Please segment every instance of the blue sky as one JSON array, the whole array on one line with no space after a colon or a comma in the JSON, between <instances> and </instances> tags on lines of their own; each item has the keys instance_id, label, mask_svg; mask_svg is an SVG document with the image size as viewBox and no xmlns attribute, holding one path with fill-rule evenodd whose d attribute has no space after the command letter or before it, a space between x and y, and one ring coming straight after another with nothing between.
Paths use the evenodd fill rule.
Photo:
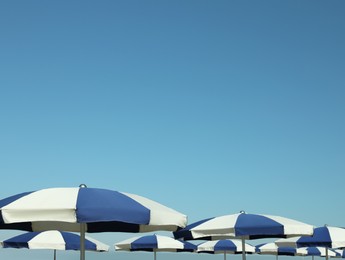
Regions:
<instances>
[{"instance_id":1,"label":"blue sky","mask_svg":"<svg viewBox=\"0 0 345 260\"><path fill-rule=\"evenodd\" d=\"M0 172L3 179L0 192L2 198L21 192L51 187L73 187L85 182L90 187L106 188L133 193L148 197L188 215L190 223L207 217L236 213L242 210L252 213L280 215L318 226L323 225L345 226L345 213L343 209L345 158L345 72L345 2L340 0L324 1L315 0L295 1L246 0L228 1L105 1L11 1L0 2ZM111 244L129 236L128 234L95 234L97 238ZM121 258L139 257L122 253ZM1 232L0 239L6 238L7 232ZM20 259L22 253L16 251L14 255ZM37 260L44 256L35 252ZM106 254L96 258L110 258ZM151 257L144 253L141 257Z\"/></svg>"}]
</instances>

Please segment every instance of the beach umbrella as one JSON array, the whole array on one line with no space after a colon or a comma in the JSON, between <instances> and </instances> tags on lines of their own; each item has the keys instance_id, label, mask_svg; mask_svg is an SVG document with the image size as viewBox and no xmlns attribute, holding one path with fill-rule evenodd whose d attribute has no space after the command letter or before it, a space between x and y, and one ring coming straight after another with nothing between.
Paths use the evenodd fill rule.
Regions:
<instances>
[{"instance_id":1,"label":"beach umbrella","mask_svg":"<svg viewBox=\"0 0 345 260\"><path fill-rule=\"evenodd\" d=\"M333 250L336 254L336 256L332 256L330 257L345 258L345 250L341 249L333 249Z\"/></svg>"},{"instance_id":2,"label":"beach umbrella","mask_svg":"<svg viewBox=\"0 0 345 260\"><path fill-rule=\"evenodd\" d=\"M156 260L156 252L193 252L196 250L196 246L194 244L184 241L176 240L170 237L159 235L153 234L155 235L150 235L138 237L130 238L115 244L115 251L143 251L154 252L154 260Z\"/></svg>"},{"instance_id":3,"label":"beach umbrella","mask_svg":"<svg viewBox=\"0 0 345 260\"><path fill-rule=\"evenodd\" d=\"M307 224L288 218L277 216L267 215L249 214L242 211L238 214L226 215L202 220L188 225L184 228L173 233L175 238L178 239L192 240L199 239L210 240L228 238L240 238L242 241L243 248L245 248L245 240L248 239L271 238L278 238L305 235L312 235L314 229L312 225ZM242 259L245 260L246 258L245 250L242 250Z\"/></svg>"},{"instance_id":4,"label":"beach umbrella","mask_svg":"<svg viewBox=\"0 0 345 260\"><path fill-rule=\"evenodd\" d=\"M318 256L322 257L326 256L326 252L325 248L321 247L307 247L299 248L287 246L280 246L278 247L273 241L272 243L268 243L262 244L256 246L256 251L258 254L275 255L278 257L279 255L290 256L312 256L314 259L314 256ZM330 256L334 256L339 255L332 250L330 250Z\"/></svg>"},{"instance_id":5,"label":"beach umbrella","mask_svg":"<svg viewBox=\"0 0 345 260\"><path fill-rule=\"evenodd\" d=\"M264 243L256 246L256 253L264 255L275 255L277 260L279 255L288 256L292 256L303 255L304 252L298 249L299 248L289 247L279 247L274 243Z\"/></svg>"},{"instance_id":6,"label":"beach umbrella","mask_svg":"<svg viewBox=\"0 0 345 260\"><path fill-rule=\"evenodd\" d=\"M336 257L340 257L340 254L333 250L322 247L300 247L302 248L297 248L298 251L299 249L300 255L307 256L312 256L312 259L314 259L314 256L326 257L327 256Z\"/></svg>"},{"instance_id":7,"label":"beach umbrella","mask_svg":"<svg viewBox=\"0 0 345 260\"><path fill-rule=\"evenodd\" d=\"M293 237L285 239L279 239L274 242L279 246L284 246L303 247L318 246L330 248L341 248L345 247L345 228L326 226L321 227L314 228L314 235L306 237L303 236Z\"/></svg>"},{"instance_id":8,"label":"beach umbrella","mask_svg":"<svg viewBox=\"0 0 345 260\"><path fill-rule=\"evenodd\" d=\"M130 232L134 233L160 230L171 231L175 231L186 226L187 219L186 215L180 213L159 203L144 197L134 194L104 189L94 188L89 188L82 184L79 188L49 188L31 192L27 192L19 194L0 200L0 229L16 229L30 231L58 230L65 231L80 232L81 242L80 259L85 260L84 240L86 232Z\"/></svg>"},{"instance_id":9,"label":"beach umbrella","mask_svg":"<svg viewBox=\"0 0 345 260\"><path fill-rule=\"evenodd\" d=\"M222 239L224 240L219 240L207 241L197 245L197 252L200 253L221 254L225 255L224 256L224 260L226 260L226 254L241 254L242 252L242 244L241 240L231 239ZM255 247L247 243L246 243L245 247L246 253L255 253Z\"/></svg>"},{"instance_id":10,"label":"beach umbrella","mask_svg":"<svg viewBox=\"0 0 345 260\"><path fill-rule=\"evenodd\" d=\"M332 248L336 249L345 247L345 229L343 228L327 226L322 226L324 227L319 227L315 228L313 236L307 237L302 236L298 237L294 237L285 239L279 239L274 242L279 246L283 246L304 247L326 247L326 257L328 260L328 248Z\"/></svg>"},{"instance_id":11,"label":"beach umbrella","mask_svg":"<svg viewBox=\"0 0 345 260\"><path fill-rule=\"evenodd\" d=\"M56 259L56 250L80 250L80 239L79 235L73 233L54 230L38 232L32 232L26 233L4 240L0 242L1 247L6 248L16 248L39 249L50 249L54 250L54 260ZM85 250L90 251L102 252L106 252L109 250L109 246L89 237L86 237L85 242Z\"/></svg>"}]
</instances>

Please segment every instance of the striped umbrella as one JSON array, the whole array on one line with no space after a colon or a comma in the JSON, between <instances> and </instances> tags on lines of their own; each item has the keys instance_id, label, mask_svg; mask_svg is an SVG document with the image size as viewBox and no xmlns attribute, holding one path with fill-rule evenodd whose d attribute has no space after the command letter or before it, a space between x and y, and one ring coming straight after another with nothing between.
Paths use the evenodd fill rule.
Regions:
<instances>
[{"instance_id":1,"label":"striped umbrella","mask_svg":"<svg viewBox=\"0 0 345 260\"><path fill-rule=\"evenodd\" d=\"M334 257L338 257L341 255L334 250L321 247L300 247L302 248L297 248L301 254L301 255L308 256L312 256L312 259L314 259L314 256L318 256L322 257L329 256Z\"/></svg>"},{"instance_id":2,"label":"striped umbrella","mask_svg":"<svg viewBox=\"0 0 345 260\"><path fill-rule=\"evenodd\" d=\"M186 240L201 239L210 240L228 238L241 238L243 247L245 249L245 239L271 238L278 237L276 238L304 235L313 235L313 226L294 220L278 216L266 215L249 214L242 212L237 214L221 216L202 220L191 224L180 230L175 232L174 233L175 238L182 238ZM242 255L243 260L247 259L246 258L244 249Z\"/></svg>"},{"instance_id":3,"label":"striped umbrella","mask_svg":"<svg viewBox=\"0 0 345 260\"><path fill-rule=\"evenodd\" d=\"M51 231L37 232L31 232L19 235L5 240L0 242L1 247L6 248L16 248L39 249L54 249L54 260L56 259L56 250L80 250L80 239L79 235L73 233L57 231L58 230L49 230ZM109 246L102 243L94 239L87 237L85 240L85 250L90 251L105 252L109 250Z\"/></svg>"},{"instance_id":4,"label":"striped umbrella","mask_svg":"<svg viewBox=\"0 0 345 260\"><path fill-rule=\"evenodd\" d=\"M186 216L172 209L147 198L138 195L104 189L92 188L87 188L84 184L77 188L57 188L43 189L38 191L22 193L0 200L0 229L16 229L30 231L61 230L65 231L80 232L81 236L81 242L80 259L85 260L85 251L84 246L85 232L145 232L158 230L175 231L180 228L185 227L187 220Z\"/></svg>"},{"instance_id":5,"label":"striped umbrella","mask_svg":"<svg viewBox=\"0 0 345 260\"><path fill-rule=\"evenodd\" d=\"M154 260L156 260L156 252L192 252L196 251L196 246L193 244L188 242L177 240L173 238L165 236L159 235L153 234L155 235L151 235L139 237L134 237L120 242L115 244L115 251L143 251L154 252Z\"/></svg>"},{"instance_id":6,"label":"striped umbrella","mask_svg":"<svg viewBox=\"0 0 345 260\"><path fill-rule=\"evenodd\" d=\"M288 256L292 256L303 255L303 252L296 248L292 247L279 247L274 243L263 243L265 244L260 244L256 246L256 253L264 255L275 255L277 260L279 255Z\"/></svg>"},{"instance_id":7,"label":"striped umbrella","mask_svg":"<svg viewBox=\"0 0 345 260\"><path fill-rule=\"evenodd\" d=\"M328 259L329 248L345 248L345 229L343 228L327 226L321 227L315 228L313 236L309 237L297 237L285 239L279 239L274 242L279 246L283 246L304 247L322 247L326 248L326 259Z\"/></svg>"},{"instance_id":8,"label":"striped umbrella","mask_svg":"<svg viewBox=\"0 0 345 260\"><path fill-rule=\"evenodd\" d=\"M225 255L224 256L224 260L226 260L226 254L241 254L242 252L242 244L241 240L232 239L225 239L221 240L207 241L202 243L197 246L197 252L200 253L221 254ZM246 242L245 247L246 253L255 253L255 247L247 243Z\"/></svg>"},{"instance_id":9,"label":"striped umbrella","mask_svg":"<svg viewBox=\"0 0 345 260\"><path fill-rule=\"evenodd\" d=\"M341 258L345 258L345 250L341 249L333 249L335 250L331 250L333 251L338 255L335 256L333 257Z\"/></svg>"}]
</instances>

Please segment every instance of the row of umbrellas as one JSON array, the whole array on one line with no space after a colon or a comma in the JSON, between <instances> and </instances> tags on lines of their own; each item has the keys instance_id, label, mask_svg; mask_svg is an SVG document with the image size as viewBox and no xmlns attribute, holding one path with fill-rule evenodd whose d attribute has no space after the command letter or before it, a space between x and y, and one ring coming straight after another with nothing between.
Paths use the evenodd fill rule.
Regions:
<instances>
[{"instance_id":1,"label":"row of umbrellas","mask_svg":"<svg viewBox=\"0 0 345 260\"><path fill-rule=\"evenodd\" d=\"M116 244L114 249L121 251L151 251L155 253L159 251L168 252L192 252L216 254L224 253L224 259L226 259L226 254L237 254L242 253L243 249L241 241L234 239L228 239L208 241L195 245L185 241L176 240L169 237L157 235L148 235L150 236L136 237L125 240ZM295 256L326 256L327 248L319 247L305 247L297 248L284 246L280 247L275 243L266 243L255 246L245 243L245 254L252 254L256 253L261 254L277 255ZM336 257L343 257L344 255L343 250L335 250L331 249L329 252L329 256Z\"/></svg>"},{"instance_id":2,"label":"row of umbrellas","mask_svg":"<svg viewBox=\"0 0 345 260\"><path fill-rule=\"evenodd\" d=\"M147 251L154 252L154 260L156 260L156 252L192 252L218 254L224 254L224 260L226 260L226 254L238 254L242 252L242 244L240 240L228 239L211 241L207 241L196 245L186 241L176 240L170 237L155 234L144 236L131 238L115 244L115 250L120 251ZM50 231L25 233L0 242L0 245L5 248L51 249L54 249L54 260L56 259L56 250L80 250L80 243L79 236L72 233L53 230ZM245 248L245 254L252 254L256 253L260 254L297 256L326 256L326 252L325 248L319 247L305 247L299 248L284 246L280 247L275 243L267 243L254 246L246 243ZM91 251L104 252L109 251L109 246L87 236L85 243L85 250ZM343 250L329 250L329 256L336 257L344 257Z\"/></svg>"},{"instance_id":3,"label":"row of umbrellas","mask_svg":"<svg viewBox=\"0 0 345 260\"><path fill-rule=\"evenodd\" d=\"M236 214L222 216L206 219L187 225L187 216L177 211L150 199L134 194L104 189L89 188L85 185L81 185L77 188L51 188L17 194L4 199L0 200L0 229L12 229L36 232L52 230L80 232L80 259L85 260L86 240L85 233L106 232L123 232L136 233L158 231L173 231L174 238L182 240L218 240L228 238L239 238L242 246L242 259L246 260L246 240L262 238L289 238L299 236L308 240L308 245L321 246L328 248L336 248L331 244L325 244L323 240L316 240L316 229L311 225L294 220L278 216L251 214L243 212ZM328 238L342 237L345 241L345 233L333 236L328 235ZM299 241L296 247L300 247L305 241ZM336 247L345 246L337 243ZM345 232L345 229L336 228L338 229ZM328 254L326 249L326 258Z\"/></svg>"}]
</instances>

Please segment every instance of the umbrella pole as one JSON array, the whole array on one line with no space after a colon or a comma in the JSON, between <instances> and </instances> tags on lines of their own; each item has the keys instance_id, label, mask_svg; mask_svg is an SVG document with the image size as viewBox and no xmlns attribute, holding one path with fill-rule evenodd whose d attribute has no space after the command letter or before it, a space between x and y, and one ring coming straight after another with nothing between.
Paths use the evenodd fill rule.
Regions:
<instances>
[{"instance_id":1,"label":"umbrella pole","mask_svg":"<svg viewBox=\"0 0 345 260\"><path fill-rule=\"evenodd\" d=\"M80 226L80 260L85 260L85 239L86 225L85 223L81 223Z\"/></svg>"},{"instance_id":2,"label":"umbrella pole","mask_svg":"<svg viewBox=\"0 0 345 260\"><path fill-rule=\"evenodd\" d=\"M226 251L224 251L224 260L226 260Z\"/></svg>"},{"instance_id":3,"label":"umbrella pole","mask_svg":"<svg viewBox=\"0 0 345 260\"><path fill-rule=\"evenodd\" d=\"M245 244L245 241L244 236L241 237L242 243L242 260L246 260Z\"/></svg>"},{"instance_id":4,"label":"umbrella pole","mask_svg":"<svg viewBox=\"0 0 345 260\"><path fill-rule=\"evenodd\" d=\"M325 248L326 254L326 260L328 260L328 247Z\"/></svg>"},{"instance_id":5,"label":"umbrella pole","mask_svg":"<svg viewBox=\"0 0 345 260\"><path fill-rule=\"evenodd\" d=\"M154 251L154 260L156 260L156 251Z\"/></svg>"},{"instance_id":6,"label":"umbrella pole","mask_svg":"<svg viewBox=\"0 0 345 260\"><path fill-rule=\"evenodd\" d=\"M54 249L54 260L56 260L56 249Z\"/></svg>"}]
</instances>

